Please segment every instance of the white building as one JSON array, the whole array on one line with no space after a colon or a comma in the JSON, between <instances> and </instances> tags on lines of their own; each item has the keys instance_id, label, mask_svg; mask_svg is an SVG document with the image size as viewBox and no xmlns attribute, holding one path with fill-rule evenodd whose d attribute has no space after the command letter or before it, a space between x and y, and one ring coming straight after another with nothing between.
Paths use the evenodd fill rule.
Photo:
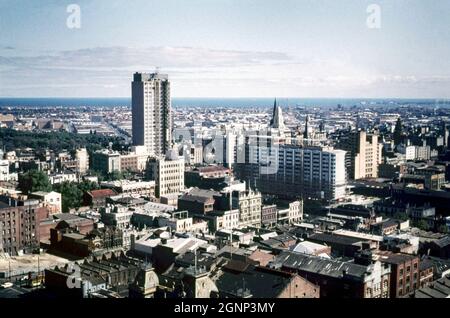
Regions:
<instances>
[{"instance_id":1,"label":"white building","mask_svg":"<svg viewBox=\"0 0 450 318\"><path fill-rule=\"evenodd\" d=\"M214 231L227 230L237 229L238 228L240 223L239 214L239 209L232 209L234 210L220 211L215 211L209 214L214 218L214 228L213 226Z\"/></svg>"},{"instance_id":2,"label":"white building","mask_svg":"<svg viewBox=\"0 0 450 318\"><path fill-rule=\"evenodd\" d=\"M18 174L16 173L10 173L10 169L9 168L10 164L8 160L0 160L0 181L17 181L18 179Z\"/></svg>"},{"instance_id":3,"label":"white building","mask_svg":"<svg viewBox=\"0 0 450 318\"><path fill-rule=\"evenodd\" d=\"M86 174L89 169L89 155L86 148L81 148L83 149L77 149L75 155L75 156L77 163L77 172L80 174Z\"/></svg>"},{"instance_id":4,"label":"white building","mask_svg":"<svg viewBox=\"0 0 450 318\"><path fill-rule=\"evenodd\" d=\"M291 224L296 223L300 223L303 219L303 201L294 201L289 204L289 223Z\"/></svg>"},{"instance_id":5,"label":"white building","mask_svg":"<svg viewBox=\"0 0 450 318\"><path fill-rule=\"evenodd\" d=\"M101 188L107 188L115 190L117 193L130 195L133 196L140 196L151 197L155 195L155 181L142 181L120 180L114 181L107 181L101 182Z\"/></svg>"},{"instance_id":6,"label":"white building","mask_svg":"<svg viewBox=\"0 0 450 318\"><path fill-rule=\"evenodd\" d=\"M107 149L97 151L93 154L92 163L92 169L96 171L100 171L106 173L121 172L121 156L119 152L112 151Z\"/></svg>"},{"instance_id":7,"label":"white building","mask_svg":"<svg viewBox=\"0 0 450 318\"><path fill-rule=\"evenodd\" d=\"M147 148L144 146L133 146L130 153L125 155L121 155L120 160L121 158L121 171L141 172L145 170L146 166L149 156L147 152Z\"/></svg>"},{"instance_id":8,"label":"white building","mask_svg":"<svg viewBox=\"0 0 450 318\"><path fill-rule=\"evenodd\" d=\"M60 193L54 192L45 192L41 191L39 192L35 192L30 194L30 197L33 198L40 200L48 209L51 215L52 214L58 214L62 212L62 198Z\"/></svg>"},{"instance_id":9,"label":"white building","mask_svg":"<svg viewBox=\"0 0 450 318\"><path fill-rule=\"evenodd\" d=\"M421 160L430 160L431 156L431 150L430 146L422 145L424 146L419 146L415 147L416 153L416 158L414 159Z\"/></svg>"},{"instance_id":10,"label":"white building","mask_svg":"<svg viewBox=\"0 0 450 318\"><path fill-rule=\"evenodd\" d=\"M60 184L64 182L78 182L77 174L69 172L65 172L63 173L58 173L50 175L49 176L49 180L52 185L56 184Z\"/></svg>"},{"instance_id":11,"label":"white building","mask_svg":"<svg viewBox=\"0 0 450 318\"><path fill-rule=\"evenodd\" d=\"M405 155L405 160L410 161L412 161L416 159L416 147L412 145L400 145L398 146L397 147L397 152L401 154Z\"/></svg>"},{"instance_id":12,"label":"white building","mask_svg":"<svg viewBox=\"0 0 450 318\"><path fill-rule=\"evenodd\" d=\"M185 164L184 157L180 157L173 151L169 151L164 159L163 157L156 158L150 158L148 165L148 172L150 179L156 181L156 196L159 197L175 194L179 194L183 191L185 186L184 181Z\"/></svg>"},{"instance_id":13,"label":"white building","mask_svg":"<svg viewBox=\"0 0 450 318\"><path fill-rule=\"evenodd\" d=\"M233 199L233 209L239 209L239 227L251 226L260 227L261 223L262 193L249 189L245 191L237 191L233 192L232 201Z\"/></svg>"},{"instance_id":14,"label":"white building","mask_svg":"<svg viewBox=\"0 0 450 318\"><path fill-rule=\"evenodd\" d=\"M131 219L134 213L134 211L125 206L112 206L108 206L100 209L101 217L101 221L106 225L114 226L121 230L126 229L130 227Z\"/></svg>"},{"instance_id":15,"label":"white building","mask_svg":"<svg viewBox=\"0 0 450 318\"><path fill-rule=\"evenodd\" d=\"M171 228L173 232L174 231L178 233L185 233L190 232L191 229L193 224L193 218L188 216L188 212L186 211L182 211L180 212L173 212L169 218L163 217L159 217L158 220L158 225L161 227L167 227Z\"/></svg>"}]
</instances>

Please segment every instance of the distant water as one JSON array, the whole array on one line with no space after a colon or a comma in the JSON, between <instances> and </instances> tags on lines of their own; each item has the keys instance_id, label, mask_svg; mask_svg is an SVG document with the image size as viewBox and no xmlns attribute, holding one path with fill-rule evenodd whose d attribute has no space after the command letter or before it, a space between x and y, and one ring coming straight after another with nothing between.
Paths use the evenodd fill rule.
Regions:
<instances>
[{"instance_id":1,"label":"distant water","mask_svg":"<svg viewBox=\"0 0 450 318\"><path fill-rule=\"evenodd\" d=\"M131 98L0 98L0 107L15 107L19 106L36 107L43 107L47 106L54 107L102 107L125 106L131 106ZM325 99L315 98L279 98L278 103L282 106L303 106L310 107L315 106L330 107L334 107L338 105L346 106L361 105L403 105L410 104L433 105L448 105L448 101L444 102L442 100L422 99L359 99L355 98L351 99L342 99L329 98ZM242 108L249 107L268 107L272 106L274 102L274 98L173 98L172 103L174 107L207 107L211 108L230 107Z\"/></svg>"}]
</instances>

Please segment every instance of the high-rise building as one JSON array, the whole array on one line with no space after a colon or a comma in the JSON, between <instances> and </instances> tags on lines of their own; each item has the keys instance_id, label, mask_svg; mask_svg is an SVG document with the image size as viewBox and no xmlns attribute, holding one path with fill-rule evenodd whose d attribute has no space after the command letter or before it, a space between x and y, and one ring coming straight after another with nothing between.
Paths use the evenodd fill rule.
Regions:
<instances>
[{"instance_id":1,"label":"high-rise building","mask_svg":"<svg viewBox=\"0 0 450 318\"><path fill-rule=\"evenodd\" d=\"M171 98L170 87L170 83L168 79L168 75L156 73L151 74L145 73L135 73L132 85L132 124L133 144L136 146L145 146L149 154L157 156L165 154L171 146L172 134Z\"/></svg>"},{"instance_id":2,"label":"high-rise building","mask_svg":"<svg viewBox=\"0 0 450 318\"><path fill-rule=\"evenodd\" d=\"M239 177L255 185L261 192L276 195L287 198L313 198L334 201L342 198L346 195L345 151L335 149L327 147L303 147L291 145L281 145L272 147L258 145L251 147L247 146L246 153L246 163L236 165L236 171Z\"/></svg>"},{"instance_id":3,"label":"high-rise building","mask_svg":"<svg viewBox=\"0 0 450 318\"><path fill-rule=\"evenodd\" d=\"M151 158L148 163L148 173L150 180L154 180L156 183L156 196L160 197L169 195L178 194L183 191L185 186L184 181L185 164L184 157L178 156L174 150L172 150L167 152L166 157Z\"/></svg>"},{"instance_id":4,"label":"high-rise building","mask_svg":"<svg viewBox=\"0 0 450 318\"><path fill-rule=\"evenodd\" d=\"M368 134L363 130L354 132L351 132L347 135L341 136L338 148L347 151L347 158L346 162L348 178L355 180L369 178L378 178L378 167L382 160L382 145L379 141L379 137L377 133Z\"/></svg>"}]
</instances>

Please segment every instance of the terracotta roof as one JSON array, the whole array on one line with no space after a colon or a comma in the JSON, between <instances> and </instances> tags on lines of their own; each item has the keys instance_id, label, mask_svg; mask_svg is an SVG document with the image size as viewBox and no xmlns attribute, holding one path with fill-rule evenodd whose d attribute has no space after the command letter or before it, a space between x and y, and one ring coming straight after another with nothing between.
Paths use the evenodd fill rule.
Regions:
<instances>
[{"instance_id":1,"label":"terracotta roof","mask_svg":"<svg viewBox=\"0 0 450 318\"><path fill-rule=\"evenodd\" d=\"M111 189L101 189L99 190L93 190L87 193L94 198L103 198L116 195L118 194L113 190Z\"/></svg>"}]
</instances>

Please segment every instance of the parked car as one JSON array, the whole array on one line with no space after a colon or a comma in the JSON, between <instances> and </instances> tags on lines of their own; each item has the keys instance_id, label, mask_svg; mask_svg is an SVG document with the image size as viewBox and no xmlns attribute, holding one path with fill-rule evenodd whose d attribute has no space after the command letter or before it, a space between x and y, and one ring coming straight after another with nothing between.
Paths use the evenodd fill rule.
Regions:
<instances>
[{"instance_id":1,"label":"parked car","mask_svg":"<svg viewBox=\"0 0 450 318\"><path fill-rule=\"evenodd\" d=\"M5 289L13 287L13 283L9 282L7 282L5 283L1 285L0 284L0 289Z\"/></svg>"}]
</instances>

